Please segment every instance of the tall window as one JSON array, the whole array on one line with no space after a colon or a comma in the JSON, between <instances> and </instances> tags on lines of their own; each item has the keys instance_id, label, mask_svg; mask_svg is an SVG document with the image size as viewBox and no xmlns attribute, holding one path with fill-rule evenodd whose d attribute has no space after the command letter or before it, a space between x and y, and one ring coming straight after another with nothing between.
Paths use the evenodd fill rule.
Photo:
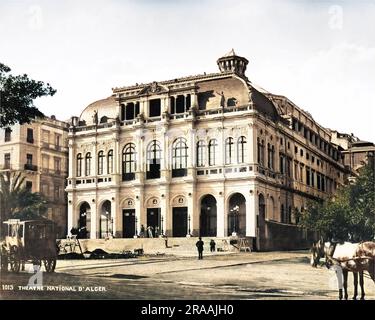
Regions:
<instances>
[{"instance_id":1,"label":"tall window","mask_svg":"<svg viewBox=\"0 0 375 320\"><path fill-rule=\"evenodd\" d=\"M112 174L113 172L113 150L109 150L108 152L107 163L107 172L108 174Z\"/></svg>"},{"instance_id":2,"label":"tall window","mask_svg":"<svg viewBox=\"0 0 375 320\"><path fill-rule=\"evenodd\" d=\"M77 161L76 176L78 177L82 176L82 155L80 152L77 156Z\"/></svg>"},{"instance_id":3,"label":"tall window","mask_svg":"<svg viewBox=\"0 0 375 320\"><path fill-rule=\"evenodd\" d=\"M33 163L33 155L31 154L27 154L26 157L26 161L27 165L31 166Z\"/></svg>"},{"instance_id":4,"label":"tall window","mask_svg":"<svg viewBox=\"0 0 375 320\"><path fill-rule=\"evenodd\" d=\"M204 167L205 165L206 159L205 154L206 148L205 144L203 140L201 140L197 142L197 166L200 167Z\"/></svg>"},{"instance_id":5,"label":"tall window","mask_svg":"<svg viewBox=\"0 0 375 320\"><path fill-rule=\"evenodd\" d=\"M122 173L123 181L128 181L133 180L135 179L136 165L136 157L135 144L131 143L129 143L124 147L123 151L122 164Z\"/></svg>"},{"instance_id":6,"label":"tall window","mask_svg":"<svg viewBox=\"0 0 375 320\"><path fill-rule=\"evenodd\" d=\"M11 157L10 153L5 153L4 156L4 169L10 169Z\"/></svg>"},{"instance_id":7,"label":"tall window","mask_svg":"<svg viewBox=\"0 0 375 320\"><path fill-rule=\"evenodd\" d=\"M270 169L274 169L274 146L268 143L267 147L268 157L268 168Z\"/></svg>"},{"instance_id":8,"label":"tall window","mask_svg":"<svg viewBox=\"0 0 375 320\"><path fill-rule=\"evenodd\" d=\"M245 163L247 160L247 142L245 137L243 136L241 136L238 140L237 146L238 154L238 163Z\"/></svg>"},{"instance_id":9,"label":"tall window","mask_svg":"<svg viewBox=\"0 0 375 320\"><path fill-rule=\"evenodd\" d=\"M161 149L159 143L155 140L153 140L149 145L147 151L147 165L146 178L149 179L153 179L160 178L160 173L161 153Z\"/></svg>"},{"instance_id":10,"label":"tall window","mask_svg":"<svg viewBox=\"0 0 375 320\"><path fill-rule=\"evenodd\" d=\"M286 223L286 217L285 213L284 204L282 204L280 208L280 210L281 222Z\"/></svg>"},{"instance_id":11,"label":"tall window","mask_svg":"<svg viewBox=\"0 0 375 320\"><path fill-rule=\"evenodd\" d=\"M85 174L86 176L90 176L91 174L91 154L89 151L86 155L85 160Z\"/></svg>"},{"instance_id":12,"label":"tall window","mask_svg":"<svg viewBox=\"0 0 375 320\"><path fill-rule=\"evenodd\" d=\"M57 175L58 174L61 172L61 158L59 158L55 157L54 160L54 169Z\"/></svg>"},{"instance_id":13,"label":"tall window","mask_svg":"<svg viewBox=\"0 0 375 320\"><path fill-rule=\"evenodd\" d=\"M285 172L285 159L284 155L280 154L279 159L279 170L281 174L284 174Z\"/></svg>"},{"instance_id":14,"label":"tall window","mask_svg":"<svg viewBox=\"0 0 375 320\"><path fill-rule=\"evenodd\" d=\"M225 144L225 164L232 164L233 161L234 147L233 139L234 138L230 137L226 139Z\"/></svg>"},{"instance_id":15,"label":"tall window","mask_svg":"<svg viewBox=\"0 0 375 320\"><path fill-rule=\"evenodd\" d=\"M216 164L217 150L218 144L216 139L213 139L209 141L209 166L215 166Z\"/></svg>"},{"instance_id":16,"label":"tall window","mask_svg":"<svg viewBox=\"0 0 375 320\"><path fill-rule=\"evenodd\" d=\"M257 158L259 165L263 166L264 164L264 140L259 140L261 139L257 138Z\"/></svg>"},{"instance_id":17,"label":"tall window","mask_svg":"<svg viewBox=\"0 0 375 320\"><path fill-rule=\"evenodd\" d=\"M188 156L187 152L188 146L187 148L186 140L183 138L177 138L173 144L172 159L172 177L179 177L186 176L187 174L187 158Z\"/></svg>"},{"instance_id":18,"label":"tall window","mask_svg":"<svg viewBox=\"0 0 375 320\"><path fill-rule=\"evenodd\" d=\"M9 128L5 128L5 133L4 142L8 142L11 141L11 134L12 130Z\"/></svg>"},{"instance_id":19,"label":"tall window","mask_svg":"<svg viewBox=\"0 0 375 320\"><path fill-rule=\"evenodd\" d=\"M103 175L104 171L104 160L105 156L104 155L104 151L100 151L98 154L98 175Z\"/></svg>"},{"instance_id":20,"label":"tall window","mask_svg":"<svg viewBox=\"0 0 375 320\"><path fill-rule=\"evenodd\" d=\"M27 128L27 139L26 139L28 143L34 143L33 134L33 129L31 128Z\"/></svg>"}]
</instances>

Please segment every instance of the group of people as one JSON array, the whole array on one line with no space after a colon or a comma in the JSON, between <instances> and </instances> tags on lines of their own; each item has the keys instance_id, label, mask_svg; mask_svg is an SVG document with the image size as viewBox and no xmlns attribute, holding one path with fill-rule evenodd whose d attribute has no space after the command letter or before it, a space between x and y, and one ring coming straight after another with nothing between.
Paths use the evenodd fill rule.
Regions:
<instances>
[{"instance_id":1,"label":"group of people","mask_svg":"<svg viewBox=\"0 0 375 320\"><path fill-rule=\"evenodd\" d=\"M157 226L156 225L155 230L153 226L147 226L147 228L146 229L142 223L140 230L140 232L139 236L142 238L149 237L147 238L152 238L157 237L160 235L159 232L159 227Z\"/></svg>"},{"instance_id":2,"label":"group of people","mask_svg":"<svg viewBox=\"0 0 375 320\"><path fill-rule=\"evenodd\" d=\"M204 242L203 242L201 237L198 238L200 239L196 242L196 246L198 251L198 259L200 260L204 259L203 258ZM215 252L216 248L216 244L214 240L212 239L211 238L210 245L210 250L211 252Z\"/></svg>"}]
</instances>

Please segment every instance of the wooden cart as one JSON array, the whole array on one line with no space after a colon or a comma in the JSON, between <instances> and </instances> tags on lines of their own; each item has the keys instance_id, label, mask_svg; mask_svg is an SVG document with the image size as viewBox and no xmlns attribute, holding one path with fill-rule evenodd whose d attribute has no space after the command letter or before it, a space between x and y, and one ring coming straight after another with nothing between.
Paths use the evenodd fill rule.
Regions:
<instances>
[{"instance_id":1,"label":"wooden cart","mask_svg":"<svg viewBox=\"0 0 375 320\"><path fill-rule=\"evenodd\" d=\"M22 264L23 265L28 262L41 266L43 262L46 272L54 272L56 265L57 253L56 240L55 223L49 220L35 220L21 221L17 219L11 219L3 223L7 224L7 230L5 240L1 247L2 267L8 269L8 264L13 272L19 272Z\"/></svg>"}]
</instances>

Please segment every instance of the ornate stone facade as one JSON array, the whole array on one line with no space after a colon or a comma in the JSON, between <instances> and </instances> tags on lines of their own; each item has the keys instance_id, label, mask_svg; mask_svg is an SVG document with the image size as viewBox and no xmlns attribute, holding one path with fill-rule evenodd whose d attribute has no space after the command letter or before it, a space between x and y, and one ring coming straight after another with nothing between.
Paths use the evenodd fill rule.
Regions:
<instances>
[{"instance_id":1,"label":"ornate stone facade","mask_svg":"<svg viewBox=\"0 0 375 320\"><path fill-rule=\"evenodd\" d=\"M152 227L154 235L181 236L228 236L233 233L253 238L259 249L273 247L266 244L270 236L267 224L290 227L295 225L294 211L303 211L308 199L322 199L335 191L344 180L344 168L340 151L330 142L332 133L314 121L310 114L299 108L285 97L272 94L251 83L245 75L247 60L232 52L218 60L220 72L113 89L113 95L88 106L79 117L73 118L69 133L68 215L68 229L76 227L86 231L89 238L113 236L118 237L132 237L148 226ZM93 122L92 117L97 110L98 124Z\"/></svg>"}]
</instances>

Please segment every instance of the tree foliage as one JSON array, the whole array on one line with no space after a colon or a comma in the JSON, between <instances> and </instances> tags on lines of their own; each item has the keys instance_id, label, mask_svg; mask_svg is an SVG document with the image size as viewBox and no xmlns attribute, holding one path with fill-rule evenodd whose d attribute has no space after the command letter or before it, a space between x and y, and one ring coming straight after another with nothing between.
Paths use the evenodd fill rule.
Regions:
<instances>
[{"instance_id":1,"label":"tree foliage","mask_svg":"<svg viewBox=\"0 0 375 320\"><path fill-rule=\"evenodd\" d=\"M307 210L299 216L299 224L304 227L319 232L322 237L328 240L349 241L358 241L373 240L375 237L375 194L374 163L371 157L369 163L360 169L360 173L355 182L339 189L335 196L321 203L312 201L307 204Z\"/></svg>"},{"instance_id":2,"label":"tree foliage","mask_svg":"<svg viewBox=\"0 0 375 320\"><path fill-rule=\"evenodd\" d=\"M1 63L0 64L0 128L10 126L19 123L21 124L28 123L33 119L37 117L44 117L44 115L33 103L36 98L46 96L52 96L55 94L56 90L51 87L48 83L44 85L44 82L31 79L25 74L15 76L10 73L11 69L7 66Z\"/></svg>"},{"instance_id":3,"label":"tree foliage","mask_svg":"<svg viewBox=\"0 0 375 320\"><path fill-rule=\"evenodd\" d=\"M1 216L0 223L10 218L14 218L23 220L45 218L45 214L47 210L47 203L39 193L34 193L32 192L24 186L24 182L25 178L21 172L15 173L11 173L8 171L0 174L0 212Z\"/></svg>"}]
</instances>

